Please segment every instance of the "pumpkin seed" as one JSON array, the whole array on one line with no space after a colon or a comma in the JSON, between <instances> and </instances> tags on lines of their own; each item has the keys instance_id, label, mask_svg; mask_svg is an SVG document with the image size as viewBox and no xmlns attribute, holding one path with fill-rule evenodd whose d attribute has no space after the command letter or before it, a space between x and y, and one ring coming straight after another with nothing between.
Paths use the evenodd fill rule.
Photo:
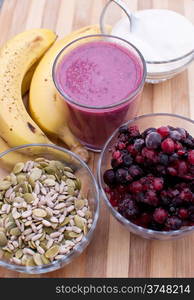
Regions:
<instances>
[{"instance_id":1,"label":"pumpkin seed","mask_svg":"<svg viewBox=\"0 0 194 300\"><path fill-rule=\"evenodd\" d=\"M81 181L78 177L75 182L76 188L76 189L80 190L81 188Z\"/></svg>"},{"instance_id":2,"label":"pumpkin seed","mask_svg":"<svg viewBox=\"0 0 194 300\"><path fill-rule=\"evenodd\" d=\"M43 254L42 256L41 254L41 257L43 264L49 264L50 262L48 258Z\"/></svg>"},{"instance_id":3,"label":"pumpkin seed","mask_svg":"<svg viewBox=\"0 0 194 300\"><path fill-rule=\"evenodd\" d=\"M75 181L71 179L67 179L66 182L66 183L68 187L72 187L74 190L76 187Z\"/></svg>"},{"instance_id":4,"label":"pumpkin seed","mask_svg":"<svg viewBox=\"0 0 194 300\"><path fill-rule=\"evenodd\" d=\"M13 173L16 174L20 173L23 169L24 167L24 163L22 162L20 162L16 164L13 169Z\"/></svg>"},{"instance_id":5,"label":"pumpkin seed","mask_svg":"<svg viewBox=\"0 0 194 300\"><path fill-rule=\"evenodd\" d=\"M32 215L39 218L40 217L41 218L45 218L47 216L47 212L43 209L40 208L34 209L32 213L34 214Z\"/></svg>"},{"instance_id":6,"label":"pumpkin seed","mask_svg":"<svg viewBox=\"0 0 194 300\"><path fill-rule=\"evenodd\" d=\"M23 192L24 193L28 193L28 184L29 183L25 182L21 185Z\"/></svg>"},{"instance_id":7,"label":"pumpkin seed","mask_svg":"<svg viewBox=\"0 0 194 300\"><path fill-rule=\"evenodd\" d=\"M2 247L6 246L8 241L6 236L4 232L0 231L0 246Z\"/></svg>"},{"instance_id":8,"label":"pumpkin seed","mask_svg":"<svg viewBox=\"0 0 194 300\"><path fill-rule=\"evenodd\" d=\"M24 198L26 202L30 204L31 202L32 204L34 200L34 196L30 193L26 193L23 195L23 199Z\"/></svg>"},{"instance_id":9,"label":"pumpkin seed","mask_svg":"<svg viewBox=\"0 0 194 300\"><path fill-rule=\"evenodd\" d=\"M81 234L79 233L75 233L77 232L70 231L69 233L69 237L72 238L76 238Z\"/></svg>"},{"instance_id":10,"label":"pumpkin seed","mask_svg":"<svg viewBox=\"0 0 194 300\"><path fill-rule=\"evenodd\" d=\"M38 168L33 168L31 171L31 173L29 177L29 179L30 179L34 181L38 180L41 176L42 174L42 170Z\"/></svg>"},{"instance_id":11,"label":"pumpkin seed","mask_svg":"<svg viewBox=\"0 0 194 300\"><path fill-rule=\"evenodd\" d=\"M16 258L20 259L22 257L23 253L24 252L20 249L18 249L15 253Z\"/></svg>"},{"instance_id":12,"label":"pumpkin seed","mask_svg":"<svg viewBox=\"0 0 194 300\"><path fill-rule=\"evenodd\" d=\"M64 171L64 176L65 174L68 178L75 179L76 179L76 177L73 173L66 171Z\"/></svg>"},{"instance_id":13,"label":"pumpkin seed","mask_svg":"<svg viewBox=\"0 0 194 300\"><path fill-rule=\"evenodd\" d=\"M59 225L62 227L66 225L70 222L70 218L69 217L65 217L65 220Z\"/></svg>"},{"instance_id":14,"label":"pumpkin seed","mask_svg":"<svg viewBox=\"0 0 194 300\"><path fill-rule=\"evenodd\" d=\"M11 184L15 186L17 183L17 178L15 174L11 173L10 176L10 178Z\"/></svg>"},{"instance_id":15,"label":"pumpkin seed","mask_svg":"<svg viewBox=\"0 0 194 300\"><path fill-rule=\"evenodd\" d=\"M47 172L46 173L54 175L56 172L56 168L52 166L48 166L43 169Z\"/></svg>"},{"instance_id":16,"label":"pumpkin seed","mask_svg":"<svg viewBox=\"0 0 194 300\"><path fill-rule=\"evenodd\" d=\"M92 212L89 210L88 209L85 213L85 217L86 219L90 219L92 216Z\"/></svg>"},{"instance_id":17,"label":"pumpkin seed","mask_svg":"<svg viewBox=\"0 0 194 300\"><path fill-rule=\"evenodd\" d=\"M26 263L26 266L35 266L36 265L35 261L33 257L29 257L26 261L25 265Z\"/></svg>"},{"instance_id":18,"label":"pumpkin seed","mask_svg":"<svg viewBox=\"0 0 194 300\"><path fill-rule=\"evenodd\" d=\"M16 178L17 178L17 183L19 184L23 183L26 179L26 175L23 173L19 173L21 174L18 174Z\"/></svg>"},{"instance_id":19,"label":"pumpkin seed","mask_svg":"<svg viewBox=\"0 0 194 300\"><path fill-rule=\"evenodd\" d=\"M6 190L10 188L11 184L11 182L9 181L4 180L0 180L0 190Z\"/></svg>"},{"instance_id":20,"label":"pumpkin seed","mask_svg":"<svg viewBox=\"0 0 194 300\"><path fill-rule=\"evenodd\" d=\"M45 179L43 182L45 186L51 187L49 186L55 186L56 183L55 180L51 179Z\"/></svg>"},{"instance_id":21,"label":"pumpkin seed","mask_svg":"<svg viewBox=\"0 0 194 300\"><path fill-rule=\"evenodd\" d=\"M15 227L10 230L10 234L14 236L19 236L21 233L20 229L17 227Z\"/></svg>"},{"instance_id":22,"label":"pumpkin seed","mask_svg":"<svg viewBox=\"0 0 194 300\"><path fill-rule=\"evenodd\" d=\"M59 245L55 245L53 246L49 249L46 251L45 255L46 257L51 259L55 257L59 252L60 248Z\"/></svg>"},{"instance_id":23,"label":"pumpkin seed","mask_svg":"<svg viewBox=\"0 0 194 300\"><path fill-rule=\"evenodd\" d=\"M12 258L12 253L8 252L9 251L4 251L4 259L9 260Z\"/></svg>"},{"instance_id":24,"label":"pumpkin seed","mask_svg":"<svg viewBox=\"0 0 194 300\"><path fill-rule=\"evenodd\" d=\"M84 207L85 203L84 200L76 199L74 202L74 203L76 210L80 210Z\"/></svg>"},{"instance_id":25,"label":"pumpkin seed","mask_svg":"<svg viewBox=\"0 0 194 300\"><path fill-rule=\"evenodd\" d=\"M84 235L86 235L88 233L88 229L86 224L84 224L83 231Z\"/></svg>"},{"instance_id":26,"label":"pumpkin seed","mask_svg":"<svg viewBox=\"0 0 194 300\"><path fill-rule=\"evenodd\" d=\"M73 187L69 186L68 187L67 191L69 195L73 196L75 191Z\"/></svg>"},{"instance_id":27,"label":"pumpkin seed","mask_svg":"<svg viewBox=\"0 0 194 300\"><path fill-rule=\"evenodd\" d=\"M84 219L80 217L77 215L75 215L74 219L75 225L81 229L83 229L85 224Z\"/></svg>"},{"instance_id":28,"label":"pumpkin seed","mask_svg":"<svg viewBox=\"0 0 194 300\"><path fill-rule=\"evenodd\" d=\"M38 253L36 253L33 255L33 259L36 266L37 264L39 266L43 264L41 257L42 256Z\"/></svg>"},{"instance_id":29,"label":"pumpkin seed","mask_svg":"<svg viewBox=\"0 0 194 300\"><path fill-rule=\"evenodd\" d=\"M69 167L65 166L64 168L64 172L65 171L72 173L75 172Z\"/></svg>"}]
</instances>

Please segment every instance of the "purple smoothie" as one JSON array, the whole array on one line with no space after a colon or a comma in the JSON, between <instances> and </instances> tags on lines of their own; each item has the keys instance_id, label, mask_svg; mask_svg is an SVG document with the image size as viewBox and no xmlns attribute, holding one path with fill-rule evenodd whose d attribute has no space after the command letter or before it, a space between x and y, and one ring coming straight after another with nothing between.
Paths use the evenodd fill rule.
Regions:
<instances>
[{"instance_id":1,"label":"purple smoothie","mask_svg":"<svg viewBox=\"0 0 194 300\"><path fill-rule=\"evenodd\" d=\"M57 69L56 76L57 85L64 96L68 104L70 112L70 120L69 124L71 129L81 142L90 148L98 150L102 148L106 140L119 125L126 119L134 117L136 113L138 94L131 99L130 97L138 88L142 82L143 72L143 68L140 59L131 51L124 47L112 42L104 41L97 41L89 42L78 46L69 53L63 57Z\"/></svg>"}]
</instances>

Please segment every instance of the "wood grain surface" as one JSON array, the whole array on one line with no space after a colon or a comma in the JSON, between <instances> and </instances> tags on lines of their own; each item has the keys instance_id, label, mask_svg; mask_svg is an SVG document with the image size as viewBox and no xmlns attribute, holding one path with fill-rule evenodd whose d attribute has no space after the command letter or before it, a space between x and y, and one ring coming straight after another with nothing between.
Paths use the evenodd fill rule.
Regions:
<instances>
[{"instance_id":1,"label":"wood grain surface","mask_svg":"<svg viewBox=\"0 0 194 300\"><path fill-rule=\"evenodd\" d=\"M194 261L193 257L194 249L194 234L179 240L171 241L151 241L140 238L130 233L111 216L101 198L101 207L100 218L96 232L91 243L83 254L67 266L57 271L33 277L194 277ZM101 10L107 1L105 0L4 0L3 4L0 11L0 45L14 35L28 28L39 27L47 27L56 31L59 36L63 36L73 30L86 25L94 23L98 23ZM142 102L139 114L155 112L171 112L194 118L194 63L187 70L173 79L158 85L145 85L142 97ZM194 1L190 0L126 0L130 9L162 8L171 9L185 15L194 23ZM29 275L21 274L1 268L0 269L0 277L29 277ZM96 164L99 156L92 154L90 166L96 174Z\"/></svg>"}]
</instances>

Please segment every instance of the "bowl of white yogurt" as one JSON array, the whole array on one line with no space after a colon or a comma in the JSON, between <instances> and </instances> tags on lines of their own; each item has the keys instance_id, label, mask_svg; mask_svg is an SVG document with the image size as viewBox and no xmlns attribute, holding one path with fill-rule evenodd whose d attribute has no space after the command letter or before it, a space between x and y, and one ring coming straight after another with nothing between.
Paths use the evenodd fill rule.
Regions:
<instances>
[{"instance_id":1,"label":"bowl of white yogurt","mask_svg":"<svg viewBox=\"0 0 194 300\"><path fill-rule=\"evenodd\" d=\"M147 70L147 75L146 82L153 83L158 83L164 81L173 77L186 69L189 64L194 60L194 25L185 17L177 12L165 9L149 9L130 12L130 10L122 0L113 0L108 1L101 14L100 23L102 33L107 33L105 25L111 25L111 35L118 36L132 43L141 53L143 55L146 62Z\"/></svg>"}]
</instances>

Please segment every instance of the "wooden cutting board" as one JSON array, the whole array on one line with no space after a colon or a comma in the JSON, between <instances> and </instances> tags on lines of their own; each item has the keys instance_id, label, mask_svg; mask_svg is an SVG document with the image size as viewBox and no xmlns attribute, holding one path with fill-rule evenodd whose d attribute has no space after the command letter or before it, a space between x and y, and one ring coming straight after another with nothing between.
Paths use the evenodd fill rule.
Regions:
<instances>
[{"instance_id":1,"label":"wooden cutting board","mask_svg":"<svg viewBox=\"0 0 194 300\"><path fill-rule=\"evenodd\" d=\"M101 210L99 223L93 239L91 243L83 254L67 266L57 271L33 277L194 277L194 261L193 257L194 249L194 234L182 239L173 241L151 241L143 239L131 234L116 221L111 216L101 198ZM94 23L98 23L101 11L107 0L0 0L3 4L0 10L0 45L14 35L28 28L41 27L47 27L56 31L59 36L63 36L71 31L80 27ZM141 108L139 114L155 112L171 112L189 117L194 119L194 62L187 70L173 79L158 85L146 85L143 92ZM185 15L194 23L194 1L190 0L125 0L131 9L162 8L171 9L176 11ZM30 276L0 268L0 277L28 277ZM98 155L92 154L90 166L96 174L96 166L98 159Z\"/></svg>"}]
</instances>

